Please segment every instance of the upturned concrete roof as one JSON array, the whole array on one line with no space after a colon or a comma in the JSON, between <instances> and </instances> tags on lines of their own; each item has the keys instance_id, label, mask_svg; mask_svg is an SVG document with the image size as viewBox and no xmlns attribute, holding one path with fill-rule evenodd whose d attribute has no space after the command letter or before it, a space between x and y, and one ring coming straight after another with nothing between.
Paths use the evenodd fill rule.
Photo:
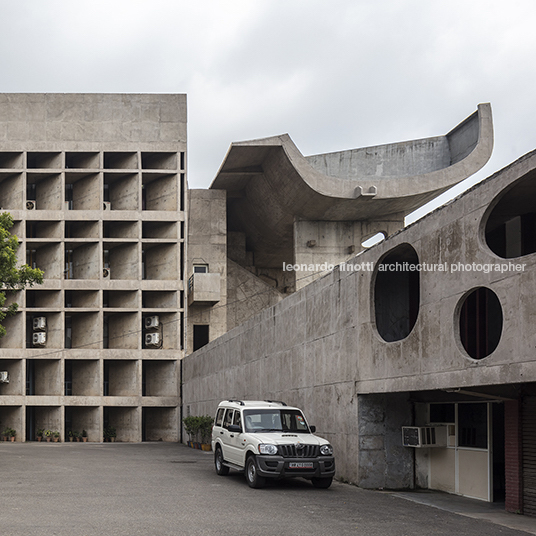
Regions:
<instances>
[{"instance_id":1,"label":"upturned concrete roof","mask_svg":"<svg viewBox=\"0 0 536 536\"><path fill-rule=\"evenodd\" d=\"M339 221L344 220L372 220L386 217L390 214L408 214L482 168L490 158L493 145L493 133L491 105L481 103L475 112L445 135L436 137L326 154L304 157L288 135L284 135L232 144L210 188L227 190L229 230L245 232L249 246L255 249L256 253L270 257L269 250L279 249L278 263L282 254L287 260L291 260L293 225L294 219Z\"/></svg>"}]
</instances>

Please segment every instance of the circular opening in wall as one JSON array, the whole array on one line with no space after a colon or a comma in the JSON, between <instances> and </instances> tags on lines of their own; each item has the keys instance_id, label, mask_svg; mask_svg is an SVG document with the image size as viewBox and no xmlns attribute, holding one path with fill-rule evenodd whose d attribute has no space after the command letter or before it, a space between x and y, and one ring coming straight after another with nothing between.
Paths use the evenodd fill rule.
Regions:
<instances>
[{"instance_id":1,"label":"circular opening in wall","mask_svg":"<svg viewBox=\"0 0 536 536\"><path fill-rule=\"evenodd\" d=\"M374 303L376 327L380 336L387 342L392 342L404 339L410 334L416 322L419 310L420 294L419 288L420 284L419 272L416 268L419 262L418 255L412 246L408 244L402 244L391 251L377 264L374 284Z\"/></svg>"},{"instance_id":2,"label":"circular opening in wall","mask_svg":"<svg viewBox=\"0 0 536 536\"><path fill-rule=\"evenodd\" d=\"M536 175L532 173L515 182L511 187L499 194L498 200L487 218L485 228L485 237L487 245L494 253L503 258L510 258L521 257L536 252Z\"/></svg>"},{"instance_id":3,"label":"circular opening in wall","mask_svg":"<svg viewBox=\"0 0 536 536\"><path fill-rule=\"evenodd\" d=\"M481 359L490 355L498 346L502 332L503 320L502 307L496 294L488 288L480 287L475 289L465 296L460 311L459 325L461 342L468 355L474 359Z\"/></svg>"}]
</instances>

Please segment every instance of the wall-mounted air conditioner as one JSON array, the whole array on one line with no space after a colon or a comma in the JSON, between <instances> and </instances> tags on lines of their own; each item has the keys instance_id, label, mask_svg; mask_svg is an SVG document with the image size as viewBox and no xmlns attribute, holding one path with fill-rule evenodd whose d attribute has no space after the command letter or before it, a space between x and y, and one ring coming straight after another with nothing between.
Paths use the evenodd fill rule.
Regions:
<instances>
[{"instance_id":1,"label":"wall-mounted air conditioner","mask_svg":"<svg viewBox=\"0 0 536 536\"><path fill-rule=\"evenodd\" d=\"M46 317L36 317L34 318L33 319L33 330L36 331L45 331L46 329Z\"/></svg>"},{"instance_id":2,"label":"wall-mounted air conditioner","mask_svg":"<svg viewBox=\"0 0 536 536\"><path fill-rule=\"evenodd\" d=\"M8 371L0 371L0 383L9 383L9 375Z\"/></svg>"},{"instance_id":3,"label":"wall-mounted air conditioner","mask_svg":"<svg viewBox=\"0 0 536 536\"><path fill-rule=\"evenodd\" d=\"M103 271L103 279L109 280L111 278L110 269L108 268L104 268Z\"/></svg>"},{"instance_id":4,"label":"wall-mounted air conditioner","mask_svg":"<svg viewBox=\"0 0 536 536\"><path fill-rule=\"evenodd\" d=\"M160 333L147 333L149 334L145 334L145 345L149 347L159 347L161 343L160 337Z\"/></svg>"},{"instance_id":5,"label":"wall-mounted air conditioner","mask_svg":"<svg viewBox=\"0 0 536 536\"><path fill-rule=\"evenodd\" d=\"M447 426L428 426L422 427L406 426L402 428L402 438L403 446L408 447L422 448L435 447L447 447Z\"/></svg>"},{"instance_id":6,"label":"wall-mounted air conditioner","mask_svg":"<svg viewBox=\"0 0 536 536\"><path fill-rule=\"evenodd\" d=\"M111 210L111 202L106 201L104 202L103 203L103 210Z\"/></svg>"},{"instance_id":7,"label":"wall-mounted air conditioner","mask_svg":"<svg viewBox=\"0 0 536 536\"><path fill-rule=\"evenodd\" d=\"M46 333L44 332L35 332L34 334L33 332L32 340L33 346L45 346L46 344Z\"/></svg>"},{"instance_id":8,"label":"wall-mounted air conditioner","mask_svg":"<svg viewBox=\"0 0 536 536\"><path fill-rule=\"evenodd\" d=\"M27 200L26 203L26 209L29 210L36 210L36 201L32 200Z\"/></svg>"},{"instance_id":9,"label":"wall-mounted air conditioner","mask_svg":"<svg viewBox=\"0 0 536 536\"><path fill-rule=\"evenodd\" d=\"M149 317L145 317L144 322L145 329L155 329L159 327L159 317L157 316L151 316Z\"/></svg>"}]
</instances>

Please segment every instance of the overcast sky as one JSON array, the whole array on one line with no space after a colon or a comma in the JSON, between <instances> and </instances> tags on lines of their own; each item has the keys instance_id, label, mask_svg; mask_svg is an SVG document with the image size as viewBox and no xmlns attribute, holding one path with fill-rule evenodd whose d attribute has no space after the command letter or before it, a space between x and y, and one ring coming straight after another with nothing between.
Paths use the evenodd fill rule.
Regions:
<instances>
[{"instance_id":1,"label":"overcast sky","mask_svg":"<svg viewBox=\"0 0 536 536\"><path fill-rule=\"evenodd\" d=\"M17 0L0 2L0 92L63 92L188 93L189 116L189 187L209 187L231 142L288 133L304 155L321 153L445 134L475 110L478 103L492 102L496 143L491 161L472 181L482 179L536 147L536 30L536 0L267 0Z\"/></svg>"}]
</instances>

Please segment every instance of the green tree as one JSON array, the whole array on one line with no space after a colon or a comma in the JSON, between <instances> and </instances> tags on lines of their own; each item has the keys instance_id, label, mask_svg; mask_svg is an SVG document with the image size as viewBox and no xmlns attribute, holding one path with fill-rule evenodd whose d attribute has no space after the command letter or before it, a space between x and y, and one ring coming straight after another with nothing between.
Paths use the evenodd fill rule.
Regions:
<instances>
[{"instance_id":1,"label":"green tree","mask_svg":"<svg viewBox=\"0 0 536 536\"><path fill-rule=\"evenodd\" d=\"M43 282L43 272L39 269L33 269L26 265L17 268L17 253L19 246L18 238L11 234L10 230L14 224L12 216L6 212L0 213L0 323L8 316L14 315L18 308L18 303L13 303L5 308L6 296L6 292L21 290ZM4 326L0 324L0 337L3 337L6 333Z\"/></svg>"}]
</instances>

